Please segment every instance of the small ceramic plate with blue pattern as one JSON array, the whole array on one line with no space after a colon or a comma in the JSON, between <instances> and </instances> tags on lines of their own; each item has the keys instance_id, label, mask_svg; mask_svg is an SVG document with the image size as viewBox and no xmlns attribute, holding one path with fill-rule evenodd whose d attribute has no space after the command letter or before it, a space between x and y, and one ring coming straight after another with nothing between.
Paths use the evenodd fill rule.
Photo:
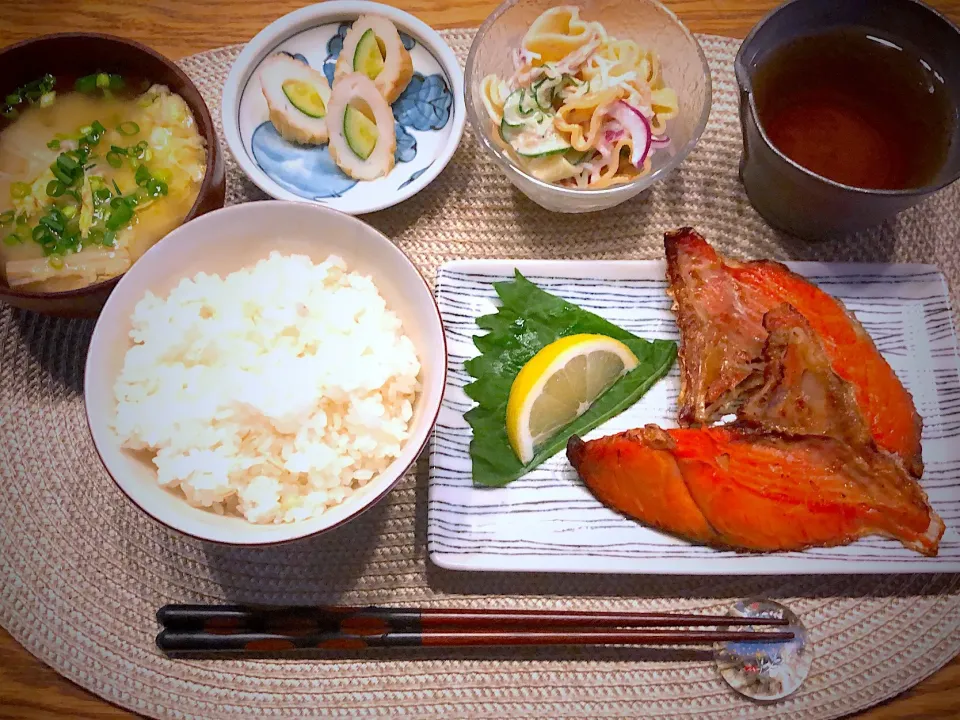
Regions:
<instances>
[{"instance_id":1,"label":"small ceramic plate with blue pattern","mask_svg":"<svg viewBox=\"0 0 960 720\"><path fill-rule=\"evenodd\" d=\"M280 18L256 35L239 55L226 81L222 101L222 123L227 144L242 169L263 191L277 199L314 202L351 214L361 214L379 210L406 200L432 181L448 163L461 139L465 120L462 71L454 53L434 30L408 13L374 2L339 0L308 6ZM342 172L330 156L327 145L309 146L283 140L271 123L257 73L262 62L271 55L283 51L324 73L332 86L334 68L346 34L354 20L362 14L376 14L387 18L396 26L413 62L414 75L404 92L392 103L396 135L395 167L385 176L371 181L356 181Z\"/></svg>"}]
</instances>

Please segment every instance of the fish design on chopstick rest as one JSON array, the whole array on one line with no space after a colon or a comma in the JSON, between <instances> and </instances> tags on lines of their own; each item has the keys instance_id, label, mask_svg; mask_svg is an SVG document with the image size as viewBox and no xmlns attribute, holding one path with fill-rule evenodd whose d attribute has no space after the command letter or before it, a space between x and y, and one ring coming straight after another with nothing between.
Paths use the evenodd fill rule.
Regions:
<instances>
[{"instance_id":1,"label":"fish design on chopstick rest","mask_svg":"<svg viewBox=\"0 0 960 720\"><path fill-rule=\"evenodd\" d=\"M912 398L857 319L839 301L780 263L766 260L739 262L722 257L693 228L683 228L665 234L669 294L673 295L681 337L680 355L681 383L679 418L682 425L707 425L738 406L755 387L767 330L762 326L765 313L787 302L804 317L821 341L835 374L852 385L858 406L878 446L901 456L908 471L919 478L923 469L920 439L923 425Z\"/></svg>"},{"instance_id":2,"label":"fish design on chopstick rest","mask_svg":"<svg viewBox=\"0 0 960 720\"><path fill-rule=\"evenodd\" d=\"M945 524L930 508L925 493L896 457L872 446L855 447L830 437L765 434L732 428L668 429L650 426L586 442L575 436L568 442L567 457L589 489L601 502L650 526L699 544L722 548L766 552L844 545L871 534L898 539L904 546L929 556L936 555Z\"/></svg>"}]
</instances>

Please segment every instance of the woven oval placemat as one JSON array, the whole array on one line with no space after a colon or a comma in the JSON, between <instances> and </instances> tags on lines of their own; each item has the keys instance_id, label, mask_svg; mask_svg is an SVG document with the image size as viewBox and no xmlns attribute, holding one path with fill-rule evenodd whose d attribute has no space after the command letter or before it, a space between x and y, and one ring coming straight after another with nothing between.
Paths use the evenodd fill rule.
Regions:
<instances>
[{"instance_id":1,"label":"woven oval placemat","mask_svg":"<svg viewBox=\"0 0 960 720\"><path fill-rule=\"evenodd\" d=\"M361 716L466 717L574 717L819 718L840 716L884 700L914 685L960 652L960 576L680 577L459 574L432 567L426 556L426 474L423 462L375 509L328 535L272 549L231 549L182 537L150 520L127 501L103 470L92 447L83 413L82 370L93 323L53 319L3 308L0 322L0 622L24 647L65 676L110 701L150 716L176 718ZM369 603L433 606L726 611L734 599L761 595L790 604L808 626L816 655L811 675L797 695L774 705L753 705L726 688L707 653L609 648L499 651L385 651L377 655L343 654L314 661L170 661L155 650L155 610L166 602ZM958 287L958 260L953 251L960 234L960 185L942 193L883 227L839 243L802 245L769 229L750 208L735 176L740 148L732 64L737 41L707 36L701 39L714 72L712 119L700 145L679 171L641 198L604 214L559 217L540 210L512 189L467 133L452 163L429 187L405 204L366 218L391 237L432 277L439 263L452 258L651 258L661 256L664 229L694 224L727 253L799 259L936 262ZM221 85L240 48L233 46L182 60L218 119ZM265 196L228 164L229 203ZM444 35L463 60L473 31L445 31Z\"/></svg>"}]
</instances>

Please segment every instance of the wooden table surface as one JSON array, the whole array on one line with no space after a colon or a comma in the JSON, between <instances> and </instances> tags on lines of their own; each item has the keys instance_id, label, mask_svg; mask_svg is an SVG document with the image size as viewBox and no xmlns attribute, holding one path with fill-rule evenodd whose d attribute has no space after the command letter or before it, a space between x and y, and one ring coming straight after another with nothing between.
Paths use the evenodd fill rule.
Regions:
<instances>
[{"instance_id":1,"label":"wooden table surface","mask_svg":"<svg viewBox=\"0 0 960 720\"><path fill-rule=\"evenodd\" d=\"M247 41L269 22L307 3L298 0L130 0L121 3L116 0L0 0L0 46L46 33L68 30L113 32L142 42L170 57L177 58L224 45ZM112 706L64 679L20 647L7 632L0 628L0 718L23 720L55 718L132 718L136 715ZM960 718L960 657L908 692L857 717L871 720L949 718ZM693 31L742 38L763 15L778 3L773 0L664 0ZM443 0L392 0L388 3L402 8L436 28L477 27L499 3L482 0L459 4ZM954 21L960 23L960 0L932 0L931 4Z\"/></svg>"}]
</instances>

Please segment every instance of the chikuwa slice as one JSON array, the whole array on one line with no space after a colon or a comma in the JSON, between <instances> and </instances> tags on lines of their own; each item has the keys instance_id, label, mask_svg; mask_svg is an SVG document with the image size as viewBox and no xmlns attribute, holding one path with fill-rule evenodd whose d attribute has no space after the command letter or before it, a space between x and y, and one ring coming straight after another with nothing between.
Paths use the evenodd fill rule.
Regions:
<instances>
[{"instance_id":1,"label":"chikuwa slice","mask_svg":"<svg viewBox=\"0 0 960 720\"><path fill-rule=\"evenodd\" d=\"M336 164L350 177L359 180L370 180L386 175L394 167L396 146L395 123L391 108L369 77L361 73L351 73L335 79L334 86L328 106L327 123L329 131L329 152Z\"/></svg>"},{"instance_id":2,"label":"chikuwa slice","mask_svg":"<svg viewBox=\"0 0 960 720\"><path fill-rule=\"evenodd\" d=\"M327 110L331 95L330 87L324 75L302 62L284 53L278 53L268 58L262 63L259 75L262 91L268 106L270 119L279 134L286 140L302 144L315 145L326 143L328 139Z\"/></svg>"},{"instance_id":3,"label":"chikuwa slice","mask_svg":"<svg viewBox=\"0 0 960 720\"><path fill-rule=\"evenodd\" d=\"M389 104L394 102L408 85L413 75L413 64L410 54L404 46L396 28L390 20L376 15L363 15L358 18L344 38L342 50L335 67L334 86L344 76L350 73L362 73L374 82L377 89Z\"/></svg>"}]
</instances>

